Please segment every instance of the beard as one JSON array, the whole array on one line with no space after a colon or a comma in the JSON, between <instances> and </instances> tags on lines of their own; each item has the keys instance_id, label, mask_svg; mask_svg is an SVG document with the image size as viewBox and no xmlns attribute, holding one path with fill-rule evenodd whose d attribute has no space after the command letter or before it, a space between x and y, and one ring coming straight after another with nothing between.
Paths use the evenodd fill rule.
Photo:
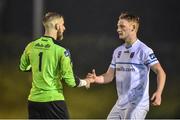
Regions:
<instances>
[{"instance_id":1,"label":"beard","mask_svg":"<svg viewBox=\"0 0 180 120\"><path fill-rule=\"evenodd\" d=\"M62 40L63 38L63 33L61 32L57 32L57 40Z\"/></svg>"}]
</instances>

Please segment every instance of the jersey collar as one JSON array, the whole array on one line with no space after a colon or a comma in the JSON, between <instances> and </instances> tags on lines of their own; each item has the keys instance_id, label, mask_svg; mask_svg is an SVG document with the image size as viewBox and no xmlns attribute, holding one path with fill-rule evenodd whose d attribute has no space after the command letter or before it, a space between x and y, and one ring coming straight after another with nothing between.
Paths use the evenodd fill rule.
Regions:
<instances>
[{"instance_id":1,"label":"jersey collar","mask_svg":"<svg viewBox=\"0 0 180 120\"><path fill-rule=\"evenodd\" d=\"M42 37L51 38L54 44L58 44L59 46L60 42L60 41L54 39L53 37L49 36L44 36Z\"/></svg>"},{"instance_id":2,"label":"jersey collar","mask_svg":"<svg viewBox=\"0 0 180 120\"><path fill-rule=\"evenodd\" d=\"M127 45L125 42L125 48L128 49L134 46L138 43L139 39L138 39L131 45Z\"/></svg>"},{"instance_id":3,"label":"jersey collar","mask_svg":"<svg viewBox=\"0 0 180 120\"><path fill-rule=\"evenodd\" d=\"M42 37L51 38L54 42L55 40L53 37L49 36L44 36Z\"/></svg>"}]
</instances>

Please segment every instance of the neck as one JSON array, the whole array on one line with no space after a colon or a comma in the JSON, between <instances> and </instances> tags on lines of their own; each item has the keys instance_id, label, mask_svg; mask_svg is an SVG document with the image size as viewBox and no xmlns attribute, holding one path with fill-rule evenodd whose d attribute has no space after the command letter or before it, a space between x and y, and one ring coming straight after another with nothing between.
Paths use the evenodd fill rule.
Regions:
<instances>
[{"instance_id":1,"label":"neck","mask_svg":"<svg viewBox=\"0 0 180 120\"><path fill-rule=\"evenodd\" d=\"M44 36L49 36L55 39L56 40L57 39L57 35L56 31L50 30L52 31L46 30Z\"/></svg>"},{"instance_id":2,"label":"neck","mask_svg":"<svg viewBox=\"0 0 180 120\"><path fill-rule=\"evenodd\" d=\"M125 43L128 45L132 45L135 41L136 43L137 37L136 35L132 35L132 36L125 40Z\"/></svg>"}]
</instances>

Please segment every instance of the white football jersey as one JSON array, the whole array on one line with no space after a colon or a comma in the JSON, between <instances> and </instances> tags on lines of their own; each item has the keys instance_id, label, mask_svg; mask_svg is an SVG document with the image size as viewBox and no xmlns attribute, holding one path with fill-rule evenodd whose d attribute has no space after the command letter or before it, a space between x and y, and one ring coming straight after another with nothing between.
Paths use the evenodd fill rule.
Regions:
<instances>
[{"instance_id":1,"label":"white football jersey","mask_svg":"<svg viewBox=\"0 0 180 120\"><path fill-rule=\"evenodd\" d=\"M133 45L128 47L125 43L114 50L113 57L111 62L110 67L115 69L116 79L116 84L118 96L118 105L122 108L126 108L130 102L132 105L137 105L142 107L149 106L149 78L150 66L154 65L154 64L158 63L158 61L153 52L152 49L145 45L144 43L137 39L137 40Z\"/></svg>"}]
</instances>

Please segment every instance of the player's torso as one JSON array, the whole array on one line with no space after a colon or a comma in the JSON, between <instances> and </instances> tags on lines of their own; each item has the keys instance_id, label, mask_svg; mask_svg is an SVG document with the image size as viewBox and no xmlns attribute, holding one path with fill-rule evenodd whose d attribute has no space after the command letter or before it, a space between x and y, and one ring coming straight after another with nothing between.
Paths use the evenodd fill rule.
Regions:
<instances>
[{"instance_id":1,"label":"player's torso","mask_svg":"<svg viewBox=\"0 0 180 120\"><path fill-rule=\"evenodd\" d=\"M115 61L116 67L116 83L118 95L126 97L124 101L123 101L124 103L127 99L129 101L136 101L137 103L138 97L139 96L143 97L143 91L145 90L145 86L147 82L147 77L149 70L149 68L144 64L143 57L143 51L140 46L140 43L135 43L137 44L129 48L127 48L123 45L116 49Z\"/></svg>"},{"instance_id":2,"label":"player's torso","mask_svg":"<svg viewBox=\"0 0 180 120\"><path fill-rule=\"evenodd\" d=\"M45 101L60 99L64 99L63 94L62 96L59 92L62 90L62 86L60 82L59 81L61 78L59 69L60 71L59 64L60 56L60 52L56 45L54 44L52 40L48 38L49 39L44 38L40 38L32 43L32 47L31 48L28 52L31 66L32 66L33 82L30 96L29 97L30 100Z\"/></svg>"},{"instance_id":3,"label":"player's torso","mask_svg":"<svg viewBox=\"0 0 180 120\"><path fill-rule=\"evenodd\" d=\"M58 60L60 56L57 54L58 52L55 46L51 40L47 39L45 39L41 38L41 39L34 41L34 42L30 51L29 57L30 59L31 67L32 65L33 75L34 73L36 77L40 76L45 75L44 77L47 77L47 80L49 77L53 77L56 73L57 75L56 71L58 64Z\"/></svg>"}]
</instances>

